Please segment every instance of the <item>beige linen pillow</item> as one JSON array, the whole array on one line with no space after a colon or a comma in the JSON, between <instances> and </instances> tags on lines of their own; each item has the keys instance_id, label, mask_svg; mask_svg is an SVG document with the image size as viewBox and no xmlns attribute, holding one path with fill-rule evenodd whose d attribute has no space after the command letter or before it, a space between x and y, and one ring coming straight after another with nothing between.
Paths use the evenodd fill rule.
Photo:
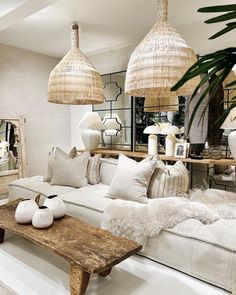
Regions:
<instances>
[{"instance_id":1,"label":"beige linen pillow","mask_svg":"<svg viewBox=\"0 0 236 295\"><path fill-rule=\"evenodd\" d=\"M48 160L47 174L46 175L44 178L44 182L50 182L52 178L52 173L54 161L56 157L56 156L60 156L66 159L68 159L71 157L68 155L62 150L58 147L53 147L51 152L49 153ZM73 147L72 151L74 149ZM71 150L70 154L72 152Z\"/></svg>"},{"instance_id":2,"label":"beige linen pillow","mask_svg":"<svg viewBox=\"0 0 236 295\"><path fill-rule=\"evenodd\" d=\"M101 154L98 154L94 156L89 158L87 171L87 175L88 183L91 184L98 184L100 181L100 162Z\"/></svg>"},{"instance_id":3,"label":"beige linen pillow","mask_svg":"<svg viewBox=\"0 0 236 295\"><path fill-rule=\"evenodd\" d=\"M189 172L185 166L181 161L176 162L173 166L169 165L165 165L162 161L158 161L156 168L153 174L149 185L148 192L148 197L153 198L159 198L177 196L185 196L188 191L189 187Z\"/></svg>"},{"instance_id":4,"label":"beige linen pillow","mask_svg":"<svg viewBox=\"0 0 236 295\"><path fill-rule=\"evenodd\" d=\"M121 154L119 158L116 174L114 176L109 189L107 197L114 198L118 198L132 201L143 202L141 203L147 202L147 188L151 177L156 165L157 161L157 157L150 157L141 161L142 162L137 162Z\"/></svg>"},{"instance_id":5,"label":"beige linen pillow","mask_svg":"<svg viewBox=\"0 0 236 295\"><path fill-rule=\"evenodd\" d=\"M88 183L86 175L87 174L87 170L88 162L90 154L89 152L84 152L73 159L69 158L70 159L65 159L63 156L59 155L56 156L54 162L53 167L51 184L54 185L62 185L75 187L79 187L86 186Z\"/></svg>"}]
</instances>

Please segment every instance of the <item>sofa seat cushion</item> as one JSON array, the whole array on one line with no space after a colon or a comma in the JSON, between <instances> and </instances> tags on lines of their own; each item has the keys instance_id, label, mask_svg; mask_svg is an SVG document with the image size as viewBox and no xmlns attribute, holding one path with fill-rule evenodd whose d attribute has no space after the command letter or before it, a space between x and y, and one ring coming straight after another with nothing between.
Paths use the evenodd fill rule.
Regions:
<instances>
[{"instance_id":1,"label":"sofa seat cushion","mask_svg":"<svg viewBox=\"0 0 236 295\"><path fill-rule=\"evenodd\" d=\"M35 197L35 194L40 193L44 196L46 197L46 196L55 194L59 195L70 191L76 190L76 189L72 187L64 186L51 185L47 182L43 181L44 176L34 176L34 177L18 179L13 182L9 184L9 200L13 200L19 198L31 198Z\"/></svg>"},{"instance_id":2,"label":"sofa seat cushion","mask_svg":"<svg viewBox=\"0 0 236 295\"><path fill-rule=\"evenodd\" d=\"M226 220L222 219L210 225L204 225L200 222L194 219L189 219L179 224L172 229L162 231L159 236L153 238L149 238L147 242L144 246L142 254L151 258L156 261L172 267L198 278L230 291L236 287L235 283L236 269L236 220Z\"/></svg>"},{"instance_id":3,"label":"sofa seat cushion","mask_svg":"<svg viewBox=\"0 0 236 295\"><path fill-rule=\"evenodd\" d=\"M110 186L99 183L101 184L91 185L89 185L60 195L60 198L66 203L75 204L73 205L85 207L99 212L102 213L105 209L106 206L109 205L112 200L105 197Z\"/></svg>"}]
</instances>

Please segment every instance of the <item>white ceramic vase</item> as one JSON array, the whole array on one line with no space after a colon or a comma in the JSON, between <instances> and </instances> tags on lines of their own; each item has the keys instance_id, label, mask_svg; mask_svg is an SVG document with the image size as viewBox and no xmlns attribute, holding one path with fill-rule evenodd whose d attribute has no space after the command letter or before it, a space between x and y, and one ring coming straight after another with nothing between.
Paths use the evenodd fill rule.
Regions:
<instances>
[{"instance_id":1,"label":"white ceramic vase","mask_svg":"<svg viewBox=\"0 0 236 295\"><path fill-rule=\"evenodd\" d=\"M53 221L53 214L50 209L45 206L40 206L35 212L33 216L32 223L32 224L35 228L42 229L47 228L52 225Z\"/></svg>"},{"instance_id":2,"label":"white ceramic vase","mask_svg":"<svg viewBox=\"0 0 236 295\"><path fill-rule=\"evenodd\" d=\"M38 208L38 206L34 199L28 199L21 201L18 205L15 212L15 219L17 223L22 224L28 224L32 222L32 219L34 214Z\"/></svg>"},{"instance_id":3,"label":"white ceramic vase","mask_svg":"<svg viewBox=\"0 0 236 295\"><path fill-rule=\"evenodd\" d=\"M88 130L84 130L81 134L84 146L85 146L86 150L93 150L97 149L98 146L100 142L101 136L101 132L97 130L87 129Z\"/></svg>"},{"instance_id":4,"label":"white ceramic vase","mask_svg":"<svg viewBox=\"0 0 236 295\"><path fill-rule=\"evenodd\" d=\"M48 207L52 212L53 214L54 219L58 219L64 217L66 211L66 207L62 199L61 199L56 195L50 195L52 196L48 196L47 198L44 202L44 206Z\"/></svg>"}]
</instances>

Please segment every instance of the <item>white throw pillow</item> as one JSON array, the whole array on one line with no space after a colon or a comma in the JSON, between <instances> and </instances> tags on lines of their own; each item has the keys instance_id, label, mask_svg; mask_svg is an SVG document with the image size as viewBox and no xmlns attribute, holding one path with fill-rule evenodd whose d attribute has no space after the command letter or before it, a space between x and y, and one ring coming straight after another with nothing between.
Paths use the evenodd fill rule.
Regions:
<instances>
[{"instance_id":1,"label":"white throw pillow","mask_svg":"<svg viewBox=\"0 0 236 295\"><path fill-rule=\"evenodd\" d=\"M88 183L91 184L98 184L100 181L100 162L101 154L98 154L94 156L89 158L87 171L87 175Z\"/></svg>"},{"instance_id":2,"label":"white throw pillow","mask_svg":"<svg viewBox=\"0 0 236 295\"><path fill-rule=\"evenodd\" d=\"M109 158L101 158L100 160L101 164L100 169L100 182L107 185L110 185L115 174L117 170L118 160L119 159Z\"/></svg>"},{"instance_id":3,"label":"white throw pillow","mask_svg":"<svg viewBox=\"0 0 236 295\"><path fill-rule=\"evenodd\" d=\"M185 196L188 191L189 187L189 172L185 166L181 161L176 162L173 166L169 165L165 165L162 161L158 161L156 168L153 174L149 185L148 192L148 197L153 198L159 198L177 196Z\"/></svg>"},{"instance_id":4,"label":"white throw pillow","mask_svg":"<svg viewBox=\"0 0 236 295\"><path fill-rule=\"evenodd\" d=\"M109 189L107 197L112 198L116 198L133 201L142 202L142 203L147 202L147 188L151 177L156 165L157 161L156 157L150 157L141 161L142 162L137 162L121 154L119 158L116 174L114 176Z\"/></svg>"},{"instance_id":5,"label":"white throw pillow","mask_svg":"<svg viewBox=\"0 0 236 295\"><path fill-rule=\"evenodd\" d=\"M44 178L44 182L51 182L52 177L52 173L54 161L56 157L56 156L60 156L66 159L72 158L71 157L58 147L53 147L51 152L49 152L48 158L48 162L47 173L45 177ZM70 153L72 152L74 148L73 148Z\"/></svg>"},{"instance_id":6,"label":"white throw pillow","mask_svg":"<svg viewBox=\"0 0 236 295\"><path fill-rule=\"evenodd\" d=\"M54 185L62 185L75 187L79 187L86 186L88 183L86 175L87 174L87 170L88 162L90 154L89 152L85 152L75 157L77 158L71 159L72 158L67 159L60 155L56 155L53 165L52 177L51 184Z\"/></svg>"}]
</instances>

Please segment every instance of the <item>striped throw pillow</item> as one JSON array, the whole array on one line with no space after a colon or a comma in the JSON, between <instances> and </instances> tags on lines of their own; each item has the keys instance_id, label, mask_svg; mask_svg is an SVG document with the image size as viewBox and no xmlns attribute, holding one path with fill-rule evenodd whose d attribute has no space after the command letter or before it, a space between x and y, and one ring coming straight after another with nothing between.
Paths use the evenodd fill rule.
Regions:
<instances>
[{"instance_id":1,"label":"striped throw pillow","mask_svg":"<svg viewBox=\"0 0 236 295\"><path fill-rule=\"evenodd\" d=\"M188 191L189 187L189 172L185 166L181 161L176 162L173 166L171 165L165 165L162 161L158 161L157 165L150 181L148 191L148 198L159 198L177 196L185 196Z\"/></svg>"},{"instance_id":2,"label":"striped throw pillow","mask_svg":"<svg viewBox=\"0 0 236 295\"><path fill-rule=\"evenodd\" d=\"M91 184L98 184L100 181L100 162L101 154L98 154L94 156L89 158L89 160L87 170L87 175L88 183Z\"/></svg>"}]
</instances>

